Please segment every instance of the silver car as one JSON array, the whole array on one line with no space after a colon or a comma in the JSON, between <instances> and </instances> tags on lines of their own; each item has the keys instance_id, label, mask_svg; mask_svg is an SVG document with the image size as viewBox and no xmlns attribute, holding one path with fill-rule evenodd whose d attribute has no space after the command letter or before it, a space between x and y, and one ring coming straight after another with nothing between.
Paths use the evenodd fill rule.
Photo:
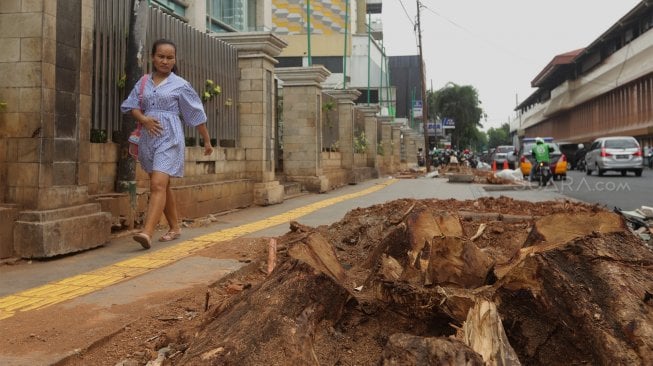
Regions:
<instances>
[{"instance_id":1,"label":"silver car","mask_svg":"<svg viewBox=\"0 0 653 366\"><path fill-rule=\"evenodd\" d=\"M638 142L634 137L626 136L617 136L613 137L605 137L594 140L585 157L587 175L591 175L592 171L597 171L599 176L603 176L604 172L609 171L619 171L623 177L629 171L634 172L636 176L641 176L643 167L643 160L641 148Z\"/></svg>"}]
</instances>

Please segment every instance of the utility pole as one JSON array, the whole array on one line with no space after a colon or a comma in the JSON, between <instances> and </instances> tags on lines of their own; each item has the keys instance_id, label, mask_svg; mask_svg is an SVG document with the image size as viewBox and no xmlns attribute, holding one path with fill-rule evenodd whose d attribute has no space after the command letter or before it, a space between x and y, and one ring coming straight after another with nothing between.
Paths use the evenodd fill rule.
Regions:
<instances>
[{"instance_id":1,"label":"utility pole","mask_svg":"<svg viewBox=\"0 0 653 366\"><path fill-rule=\"evenodd\" d=\"M420 66L421 83L422 95L422 115L424 139L424 156L426 169L427 173L431 171L431 161L429 151L428 121L428 99L426 93L426 86L423 55L420 12L421 5L420 0L417 0L417 22L419 49L419 54L420 58L419 62Z\"/></svg>"},{"instance_id":2,"label":"utility pole","mask_svg":"<svg viewBox=\"0 0 653 366\"><path fill-rule=\"evenodd\" d=\"M312 66L311 47L311 15L310 4L310 0L307 0L306 4L307 24L307 58L308 66Z\"/></svg>"}]
</instances>

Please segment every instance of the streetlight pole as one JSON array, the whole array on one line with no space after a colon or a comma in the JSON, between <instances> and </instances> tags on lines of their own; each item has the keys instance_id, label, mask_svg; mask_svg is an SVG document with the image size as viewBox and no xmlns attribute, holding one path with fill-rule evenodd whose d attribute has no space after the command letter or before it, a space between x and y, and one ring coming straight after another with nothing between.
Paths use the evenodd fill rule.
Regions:
<instances>
[{"instance_id":1,"label":"streetlight pole","mask_svg":"<svg viewBox=\"0 0 653 366\"><path fill-rule=\"evenodd\" d=\"M345 18L344 41L343 64L343 89L347 89L347 55L348 51L347 44L348 33L349 21L349 0L345 0Z\"/></svg>"},{"instance_id":2,"label":"streetlight pole","mask_svg":"<svg viewBox=\"0 0 653 366\"><path fill-rule=\"evenodd\" d=\"M417 21L419 49L420 60L419 60L421 80L422 96L422 115L424 139L424 154L426 170L427 172L431 172L431 161L429 153L428 118L428 99L426 93L426 86L424 66L422 43L421 26L420 11L421 5L420 0L417 0Z\"/></svg>"},{"instance_id":3,"label":"streetlight pole","mask_svg":"<svg viewBox=\"0 0 653 366\"><path fill-rule=\"evenodd\" d=\"M312 66L311 49L311 17L310 4L310 0L307 0L306 4L307 24L307 58L308 66Z\"/></svg>"}]
</instances>

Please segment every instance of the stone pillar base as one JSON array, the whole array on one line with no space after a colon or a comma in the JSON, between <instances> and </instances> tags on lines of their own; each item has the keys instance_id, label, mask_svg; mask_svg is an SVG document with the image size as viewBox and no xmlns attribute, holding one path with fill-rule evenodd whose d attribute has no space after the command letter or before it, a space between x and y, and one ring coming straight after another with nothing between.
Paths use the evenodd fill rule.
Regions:
<instances>
[{"instance_id":1,"label":"stone pillar base","mask_svg":"<svg viewBox=\"0 0 653 366\"><path fill-rule=\"evenodd\" d=\"M289 176L286 178L290 181L298 182L302 184L305 189L310 192L319 193L323 193L329 191L329 181L326 176L320 175L322 176Z\"/></svg>"},{"instance_id":2,"label":"stone pillar base","mask_svg":"<svg viewBox=\"0 0 653 366\"><path fill-rule=\"evenodd\" d=\"M364 181L379 178L379 170L371 167L357 167L352 170L352 172L350 184L357 184Z\"/></svg>"},{"instance_id":3,"label":"stone pillar base","mask_svg":"<svg viewBox=\"0 0 653 366\"><path fill-rule=\"evenodd\" d=\"M265 206L273 204L278 204L283 202L284 198L284 186L278 183L280 181L269 181L271 182L255 183L254 186L254 204L261 206Z\"/></svg>"},{"instance_id":4,"label":"stone pillar base","mask_svg":"<svg viewBox=\"0 0 653 366\"><path fill-rule=\"evenodd\" d=\"M23 258L43 258L76 252L100 246L109 241L111 232L111 214L101 211L98 202L58 209L38 211L23 211L19 213L18 218L14 226L14 249L16 254Z\"/></svg>"},{"instance_id":5,"label":"stone pillar base","mask_svg":"<svg viewBox=\"0 0 653 366\"><path fill-rule=\"evenodd\" d=\"M18 216L19 209L17 205L5 204L0 204L0 223L4 223L0 227L0 259L14 256L14 251L13 224Z\"/></svg>"}]
</instances>

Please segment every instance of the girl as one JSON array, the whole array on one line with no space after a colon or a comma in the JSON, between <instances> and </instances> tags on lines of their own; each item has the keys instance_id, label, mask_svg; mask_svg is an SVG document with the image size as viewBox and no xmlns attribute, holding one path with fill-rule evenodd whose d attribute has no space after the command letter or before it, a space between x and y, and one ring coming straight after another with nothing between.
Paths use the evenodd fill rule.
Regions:
<instances>
[{"instance_id":1,"label":"girl","mask_svg":"<svg viewBox=\"0 0 653 366\"><path fill-rule=\"evenodd\" d=\"M154 71L149 75L144 76L134 87L127 99L121 104L122 113L131 112L132 116L142 125L141 136L138 145L138 159L142 168L150 177L150 197L144 226L141 232L134 235L133 239L139 243L146 249L150 248L154 230L163 212L169 225L169 230L158 241L168 241L177 239L181 234L175 200L170 185L170 177L183 177L185 141L180 115L185 123L196 127L204 142L204 155L210 155L213 151L206 123L207 118L200 98L197 93L187 81L176 74L176 45L167 39L159 39L152 45L151 58ZM145 83L142 89L140 83Z\"/></svg>"}]
</instances>

